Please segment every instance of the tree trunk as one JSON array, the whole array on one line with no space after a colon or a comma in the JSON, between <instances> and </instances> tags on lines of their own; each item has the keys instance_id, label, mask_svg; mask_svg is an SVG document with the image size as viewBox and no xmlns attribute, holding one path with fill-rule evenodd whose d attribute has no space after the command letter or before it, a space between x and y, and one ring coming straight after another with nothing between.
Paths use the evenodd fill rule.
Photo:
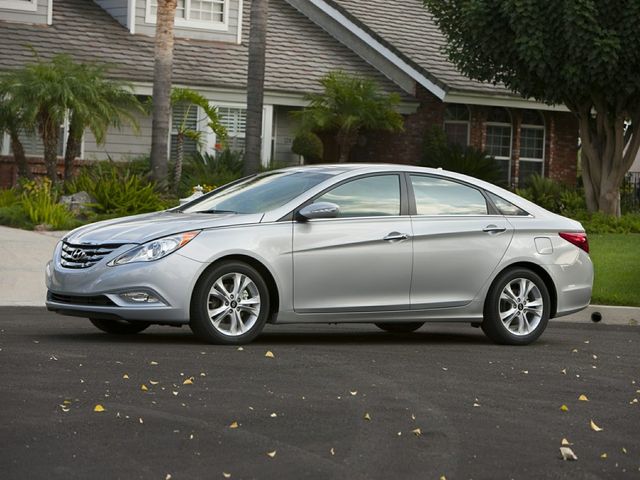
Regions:
<instances>
[{"instance_id":1,"label":"tree trunk","mask_svg":"<svg viewBox=\"0 0 640 480\"><path fill-rule=\"evenodd\" d=\"M590 212L599 212L609 215L620 216L620 187L640 148L640 111L632 116L631 133L625 139L625 114L623 110L624 106L612 107L601 102L596 99L593 103L586 102L577 108L582 148L582 169L587 207ZM592 114L594 107L596 114Z\"/></svg>"},{"instance_id":2,"label":"tree trunk","mask_svg":"<svg viewBox=\"0 0 640 480\"><path fill-rule=\"evenodd\" d=\"M64 174L63 178L65 182L71 179L73 175L73 162L80 155L81 151L82 133L83 135L82 127L76 117L72 115L69 126L69 134L67 139L64 160Z\"/></svg>"},{"instance_id":3,"label":"tree trunk","mask_svg":"<svg viewBox=\"0 0 640 480\"><path fill-rule=\"evenodd\" d=\"M174 192L177 194L179 191L182 171L184 152L184 133L179 132L176 138L176 161L174 169Z\"/></svg>"},{"instance_id":4,"label":"tree trunk","mask_svg":"<svg viewBox=\"0 0 640 480\"><path fill-rule=\"evenodd\" d=\"M350 152L357 142L358 135L358 131L344 131L340 130L337 134L337 141L339 148L339 157L338 162L343 163L349 162Z\"/></svg>"},{"instance_id":5,"label":"tree trunk","mask_svg":"<svg viewBox=\"0 0 640 480\"><path fill-rule=\"evenodd\" d=\"M170 130L170 122L171 110L170 99L172 80L172 74L174 39L174 23L177 4L177 0L158 0L156 23L154 58L154 70L152 128L151 163L151 176L161 187L166 187L167 183L168 163L168 145Z\"/></svg>"},{"instance_id":6,"label":"tree trunk","mask_svg":"<svg viewBox=\"0 0 640 480\"><path fill-rule=\"evenodd\" d=\"M59 123L49 116L47 112L41 113L40 127L40 131L44 147L44 161L47 173L48 176L54 186L56 185L58 180L57 175L57 162L58 152L59 130Z\"/></svg>"},{"instance_id":7,"label":"tree trunk","mask_svg":"<svg viewBox=\"0 0 640 480\"><path fill-rule=\"evenodd\" d=\"M244 174L248 175L259 172L261 162L261 142L264 86L266 41L268 18L268 0L253 0L251 7L249 42L249 58L247 82L247 108L244 163Z\"/></svg>"},{"instance_id":8,"label":"tree trunk","mask_svg":"<svg viewBox=\"0 0 640 480\"><path fill-rule=\"evenodd\" d=\"M11 149L17 166L18 172L18 176L23 178L32 179L33 175L28 164L24 150L24 148L19 138L18 131L14 129L10 129L9 133L11 145Z\"/></svg>"}]
</instances>

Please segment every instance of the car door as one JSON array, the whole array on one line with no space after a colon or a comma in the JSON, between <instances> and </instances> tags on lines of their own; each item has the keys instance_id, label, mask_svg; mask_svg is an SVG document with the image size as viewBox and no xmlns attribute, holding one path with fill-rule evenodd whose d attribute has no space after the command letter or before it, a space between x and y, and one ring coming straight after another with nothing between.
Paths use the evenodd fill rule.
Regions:
<instances>
[{"instance_id":1,"label":"car door","mask_svg":"<svg viewBox=\"0 0 640 480\"><path fill-rule=\"evenodd\" d=\"M472 301L500 262L510 243L514 230L503 215L493 214L481 190L467 184L436 176L410 174L408 183L409 189L414 253L411 295L411 309L445 308L465 305Z\"/></svg>"},{"instance_id":2,"label":"car door","mask_svg":"<svg viewBox=\"0 0 640 480\"><path fill-rule=\"evenodd\" d=\"M315 198L313 202L329 202L339 205L340 211L336 218L316 219L295 223L293 236L294 308L297 313L331 313L382 310L400 310L409 309L412 258L411 235L411 222L407 214L406 193L402 177L398 174L367 175L345 181Z\"/></svg>"}]
</instances>

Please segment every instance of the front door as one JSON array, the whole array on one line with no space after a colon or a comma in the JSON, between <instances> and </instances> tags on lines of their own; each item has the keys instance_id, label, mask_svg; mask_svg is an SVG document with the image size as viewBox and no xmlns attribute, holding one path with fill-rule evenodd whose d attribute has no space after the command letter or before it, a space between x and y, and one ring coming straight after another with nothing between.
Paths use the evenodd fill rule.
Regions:
<instances>
[{"instance_id":1,"label":"front door","mask_svg":"<svg viewBox=\"0 0 640 480\"><path fill-rule=\"evenodd\" d=\"M411 232L411 222L408 216L401 214L401 199L400 176L395 173L357 178L337 186L315 199L316 202L330 202L340 206L340 212L336 218L310 220L304 223L298 222L294 225L293 248L294 282L294 310L299 313L329 313L409 309L412 259Z\"/></svg>"}]
</instances>

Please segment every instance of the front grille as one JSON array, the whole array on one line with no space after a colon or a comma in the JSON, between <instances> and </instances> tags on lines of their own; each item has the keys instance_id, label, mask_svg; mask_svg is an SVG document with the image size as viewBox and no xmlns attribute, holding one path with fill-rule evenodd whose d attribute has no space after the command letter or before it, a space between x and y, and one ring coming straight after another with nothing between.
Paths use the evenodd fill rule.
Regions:
<instances>
[{"instance_id":1,"label":"front grille","mask_svg":"<svg viewBox=\"0 0 640 480\"><path fill-rule=\"evenodd\" d=\"M58 294L49 291L47 296L49 301L60 303L79 305L108 306L113 306L117 305L105 295L89 296L77 296Z\"/></svg>"},{"instance_id":2,"label":"front grille","mask_svg":"<svg viewBox=\"0 0 640 480\"><path fill-rule=\"evenodd\" d=\"M91 267L107 255L117 248L121 246L120 244L86 245L74 245L63 241L61 252L60 262L63 267L73 269L81 269Z\"/></svg>"}]
</instances>

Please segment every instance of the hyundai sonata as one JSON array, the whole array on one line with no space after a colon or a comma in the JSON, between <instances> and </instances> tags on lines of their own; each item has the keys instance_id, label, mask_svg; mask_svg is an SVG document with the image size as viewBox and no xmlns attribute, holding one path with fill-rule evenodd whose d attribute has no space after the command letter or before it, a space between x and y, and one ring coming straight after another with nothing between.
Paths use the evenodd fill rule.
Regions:
<instances>
[{"instance_id":1,"label":"hyundai sonata","mask_svg":"<svg viewBox=\"0 0 640 480\"><path fill-rule=\"evenodd\" d=\"M87 317L97 328L110 333L137 333L152 324L188 325L204 342L238 344L249 342L261 332L265 324L367 322L390 332L411 332L432 321L464 322L481 327L489 338L502 344L529 344L541 335L550 319L584 309L590 301L593 276L586 235L580 223L552 213L504 189L470 177L437 169L392 165L343 164L287 168L254 175L224 186L183 206L165 211L100 222L71 231L56 247L53 258L46 266L47 309L63 314Z\"/></svg>"}]
</instances>

